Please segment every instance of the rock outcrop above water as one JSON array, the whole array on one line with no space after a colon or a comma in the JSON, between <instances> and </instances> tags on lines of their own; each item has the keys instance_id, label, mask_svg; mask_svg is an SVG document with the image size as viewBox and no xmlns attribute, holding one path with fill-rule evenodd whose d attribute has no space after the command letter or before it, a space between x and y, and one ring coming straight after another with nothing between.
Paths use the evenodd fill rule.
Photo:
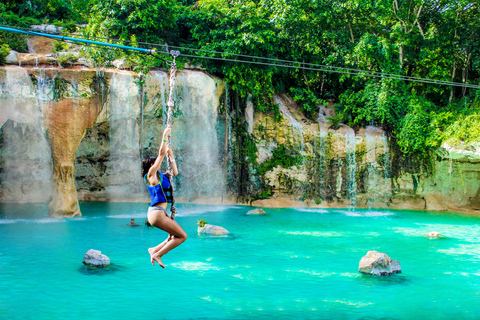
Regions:
<instances>
[{"instance_id":1,"label":"rock outcrop above water","mask_svg":"<svg viewBox=\"0 0 480 320\"><path fill-rule=\"evenodd\" d=\"M83 263L85 265L96 267L102 267L109 266L110 264L110 258L109 258L105 255L100 252L102 251L91 249L86 252L84 256Z\"/></svg>"},{"instance_id":2,"label":"rock outcrop above water","mask_svg":"<svg viewBox=\"0 0 480 320\"><path fill-rule=\"evenodd\" d=\"M444 238L444 237L441 233L434 231L432 231L430 232L424 236L427 237L431 239L435 239Z\"/></svg>"},{"instance_id":3,"label":"rock outcrop above water","mask_svg":"<svg viewBox=\"0 0 480 320\"><path fill-rule=\"evenodd\" d=\"M202 227L198 226L198 233L201 234L221 235L227 234L230 232L224 228L220 226L206 224Z\"/></svg>"},{"instance_id":4,"label":"rock outcrop above water","mask_svg":"<svg viewBox=\"0 0 480 320\"><path fill-rule=\"evenodd\" d=\"M381 276L390 275L394 273L401 273L401 269L400 262L396 260L392 260L387 254L376 251L370 251L360 260L359 267L359 272L361 273Z\"/></svg>"},{"instance_id":5,"label":"rock outcrop above water","mask_svg":"<svg viewBox=\"0 0 480 320\"><path fill-rule=\"evenodd\" d=\"M256 209L254 209L247 212L247 215L263 215L267 213L262 209L258 208Z\"/></svg>"}]
</instances>

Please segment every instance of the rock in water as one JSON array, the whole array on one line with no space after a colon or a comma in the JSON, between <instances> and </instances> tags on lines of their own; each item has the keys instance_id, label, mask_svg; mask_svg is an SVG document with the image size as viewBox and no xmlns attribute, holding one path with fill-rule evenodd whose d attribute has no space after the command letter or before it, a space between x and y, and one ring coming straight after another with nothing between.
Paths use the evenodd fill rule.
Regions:
<instances>
[{"instance_id":1,"label":"rock in water","mask_svg":"<svg viewBox=\"0 0 480 320\"><path fill-rule=\"evenodd\" d=\"M262 209L254 209L249 211L248 210L247 215L257 215L266 214L266 212Z\"/></svg>"},{"instance_id":2,"label":"rock in water","mask_svg":"<svg viewBox=\"0 0 480 320\"><path fill-rule=\"evenodd\" d=\"M432 231L425 235L425 236L430 238L432 239L443 238L443 235L441 233L434 231Z\"/></svg>"},{"instance_id":3,"label":"rock in water","mask_svg":"<svg viewBox=\"0 0 480 320\"><path fill-rule=\"evenodd\" d=\"M393 273L401 273L401 269L400 262L396 260L392 260L387 254L375 251L370 251L360 260L359 267L359 272L366 274L381 275L390 275Z\"/></svg>"},{"instance_id":4,"label":"rock in water","mask_svg":"<svg viewBox=\"0 0 480 320\"><path fill-rule=\"evenodd\" d=\"M216 235L228 234L230 232L224 228L220 226L211 225L209 224L205 224L204 227L198 227L198 233L200 233Z\"/></svg>"},{"instance_id":5,"label":"rock in water","mask_svg":"<svg viewBox=\"0 0 480 320\"><path fill-rule=\"evenodd\" d=\"M111 265L110 264L110 260L107 256L102 254L101 251L91 249L86 252L84 257L83 264L91 266L99 267L103 267Z\"/></svg>"}]
</instances>

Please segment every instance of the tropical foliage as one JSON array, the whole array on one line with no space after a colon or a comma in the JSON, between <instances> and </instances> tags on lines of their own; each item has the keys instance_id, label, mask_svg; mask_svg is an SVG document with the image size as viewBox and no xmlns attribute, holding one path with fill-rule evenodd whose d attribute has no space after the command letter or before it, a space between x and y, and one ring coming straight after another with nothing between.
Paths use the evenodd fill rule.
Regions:
<instances>
[{"instance_id":1,"label":"tropical foliage","mask_svg":"<svg viewBox=\"0 0 480 320\"><path fill-rule=\"evenodd\" d=\"M224 77L230 87L242 97L253 95L256 107L262 111L274 111L275 107L271 100L273 93L284 92L291 96L311 119L316 119L317 106L325 100L336 101L335 123L343 122L353 127L371 125L381 126L393 136L403 152L425 156L444 142L455 144L477 142L480 137L478 130L480 90L418 81L420 78L479 85L480 79L480 5L477 1L457 0L330 0L318 1L296 0L182 0L58 0L52 1L40 0L35 1L7 1L0 5L3 23L22 26L41 21L59 21L63 23L88 22L85 36L119 39L123 42L148 47L150 43L183 47L180 51L185 55L199 55L216 59L187 58L194 63L200 63L210 72ZM147 57L99 48L90 49L85 50L99 64L105 64L117 57L129 59L139 65L141 70L164 65L161 61ZM279 67L286 62L251 58L247 56L296 61L295 68ZM369 77L357 70L376 72L377 77ZM255 61L263 64L241 63L237 60ZM0 42L15 47L0 35ZM404 77L392 79L385 74L394 74ZM345 68L332 70L331 66ZM167 47L158 47L163 52Z\"/></svg>"}]
</instances>

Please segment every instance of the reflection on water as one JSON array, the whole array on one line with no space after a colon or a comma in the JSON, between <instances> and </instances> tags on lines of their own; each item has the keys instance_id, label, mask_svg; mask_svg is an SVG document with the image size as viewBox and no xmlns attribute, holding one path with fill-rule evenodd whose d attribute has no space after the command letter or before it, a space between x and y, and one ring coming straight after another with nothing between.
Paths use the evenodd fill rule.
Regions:
<instances>
[{"instance_id":1,"label":"reflection on water","mask_svg":"<svg viewBox=\"0 0 480 320\"><path fill-rule=\"evenodd\" d=\"M120 271L125 271L126 269L127 268L114 264L111 263L109 266L101 267L103 268L93 266L85 265L81 266L78 268L78 272L84 275L89 275L106 276L114 273Z\"/></svg>"}]
</instances>

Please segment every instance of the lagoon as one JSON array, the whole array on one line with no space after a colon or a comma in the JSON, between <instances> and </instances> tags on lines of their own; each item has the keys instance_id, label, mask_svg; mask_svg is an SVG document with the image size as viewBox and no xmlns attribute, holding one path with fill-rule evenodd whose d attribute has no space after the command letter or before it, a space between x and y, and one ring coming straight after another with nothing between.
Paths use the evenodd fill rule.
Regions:
<instances>
[{"instance_id":1,"label":"lagoon","mask_svg":"<svg viewBox=\"0 0 480 320\"><path fill-rule=\"evenodd\" d=\"M189 236L186 242L164 257L165 269L150 264L147 248L163 241L166 235L163 231L143 225L147 205L140 203L115 203L85 202L80 204L83 216L69 219L48 218L48 207L42 204L0 204L0 319L131 319L136 318L165 319L354 319L479 319L480 312L480 218L448 213L367 209L312 209L300 208L266 209L268 215L254 216L245 214L253 207L178 204L177 220ZM384 252L401 263L403 273L385 277L368 276L358 273L358 262L370 249ZM90 270L82 265L83 255L90 249L99 250L111 259L112 265L107 270ZM227 236L197 235L197 222L200 218L231 231ZM439 231L446 239L430 239L423 236L430 231ZM132 217L141 225L137 227L126 226Z\"/></svg>"}]
</instances>

